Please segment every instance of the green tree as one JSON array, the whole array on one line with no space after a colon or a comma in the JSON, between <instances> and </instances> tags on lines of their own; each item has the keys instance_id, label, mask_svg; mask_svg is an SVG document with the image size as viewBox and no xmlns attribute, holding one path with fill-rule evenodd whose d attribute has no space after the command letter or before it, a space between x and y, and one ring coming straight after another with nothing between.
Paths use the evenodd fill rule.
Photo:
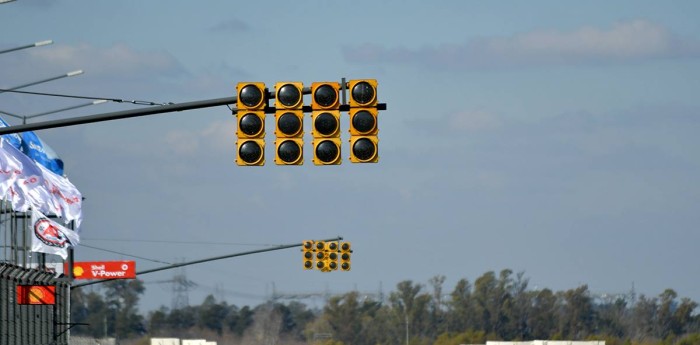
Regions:
<instances>
[{"instance_id":1,"label":"green tree","mask_svg":"<svg viewBox=\"0 0 700 345\"><path fill-rule=\"evenodd\" d=\"M694 320L698 317L693 317L693 313L698 304L688 298L682 298L680 303L675 310L672 317L672 332L676 335L680 335L685 334L691 331Z\"/></svg>"},{"instance_id":2,"label":"green tree","mask_svg":"<svg viewBox=\"0 0 700 345\"><path fill-rule=\"evenodd\" d=\"M673 329L673 310L675 309L677 293L671 289L667 289L659 295L659 303L657 311L655 334L658 338L663 339L667 338L670 335L674 334Z\"/></svg>"},{"instance_id":3,"label":"green tree","mask_svg":"<svg viewBox=\"0 0 700 345\"><path fill-rule=\"evenodd\" d=\"M212 295L208 295L198 309L199 313L198 324L200 327L216 331L220 335L222 334L226 317L229 313L229 309L225 302L220 304L216 302L216 300Z\"/></svg>"},{"instance_id":4,"label":"green tree","mask_svg":"<svg viewBox=\"0 0 700 345\"><path fill-rule=\"evenodd\" d=\"M306 305L300 302L292 301L287 306L288 313L289 317L292 321L291 325L287 331L293 339L300 340L304 340L303 332L306 327L306 325L315 319L314 311L308 309Z\"/></svg>"},{"instance_id":5,"label":"green tree","mask_svg":"<svg viewBox=\"0 0 700 345\"><path fill-rule=\"evenodd\" d=\"M492 301L490 314L491 318L491 323L494 327L493 331L497 334L500 339L522 339L529 336L529 330L527 324L527 316L529 312L531 302L529 296L526 292L528 283L528 279L524 278L524 273L520 272L514 276L512 270L508 269L504 269L499 273L499 277L495 288L490 292Z\"/></svg>"},{"instance_id":6,"label":"green tree","mask_svg":"<svg viewBox=\"0 0 700 345\"><path fill-rule=\"evenodd\" d=\"M470 282L466 279L460 279L456 284L454 289L450 295L450 299L448 303L448 310L449 328L454 332L462 332L475 327L474 314L474 308Z\"/></svg>"},{"instance_id":7,"label":"green tree","mask_svg":"<svg viewBox=\"0 0 700 345\"><path fill-rule=\"evenodd\" d=\"M563 301L560 317L560 329L561 333L565 338L574 339L583 339L592 333L595 316L592 301L590 297L587 285L583 285L575 289L571 289L562 293Z\"/></svg>"},{"instance_id":8,"label":"green tree","mask_svg":"<svg viewBox=\"0 0 700 345\"><path fill-rule=\"evenodd\" d=\"M85 294L82 288L71 291L71 322L76 323L83 323L88 324L76 327L70 330L75 334L88 335L94 337L101 337L105 336L108 311L107 304L101 295L94 291Z\"/></svg>"},{"instance_id":9,"label":"green tree","mask_svg":"<svg viewBox=\"0 0 700 345\"><path fill-rule=\"evenodd\" d=\"M189 307L175 309L170 312L167 317L167 323L169 327L174 333L174 335L179 337L184 334L186 334L183 332L195 326L197 322L197 309L191 306L187 306Z\"/></svg>"},{"instance_id":10,"label":"green tree","mask_svg":"<svg viewBox=\"0 0 700 345\"><path fill-rule=\"evenodd\" d=\"M496 312L496 305L498 302L494 292L495 292L498 283L493 270L485 273L475 280L473 295L474 301L475 329L484 331L488 334L493 332L495 327L493 319L497 317Z\"/></svg>"},{"instance_id":11,"label":"green tree","mask_svg":"<svg viewBox=\"0 0 700 345\"><path fill-rule=\"evenodd\" d=\"M123 280L119 279L110 281L104 284L105 298L109 310L108 317L108 327L111 334L118 338L127 338L133 335L145 334L145 328L143 316L138 313L138 304L140 296L144 291L143 281L138 279L130 280Z\"/></svg>"},{"instance_id":12,"label":"green tree","mask_svg":"<svg viewBox=\"0 0 700 345\"><path fill-rule=\"evenodd\" d=\"M472 344L485 344L487 340L486 332L480 331L474 331L470 330L465 332L459 333L444 333L437 337L434 345L449 345Z\"/></svg>"},{"instance_id":13,"label":"green tree","mask_svg":"<svg viewBox=\"0 0 700 345\"><path fill-rule=\"evenodd\" d=\"M473 295L477 329L483 330L488 334L495 334L498 339L521 339L529 334L527 322L531 301L529 300L530 296L526 293L528 280L524 278L524 273L519 273L513 277L513 272L509 268L500 271L497 279L494 272L488 272L478 278L475 282Z\"/></svg>"},{"instance_id":14,"label":"green tree","mask_svg":"<svg viewBox=\"0 0 700 345\"><path fill-rule=\"evenodd\" d=\"M423 285L415 284L409 280L397 283L397 291L390 293L389 300L397 318L404 331L404 337L410 339L411 336L423 337L426 335L427 307L430 300L430 296L426 294L420 294Z\"/></svg>"},{"instance_id":15,"label":"green tree","mask_svg":"<svg viewBox=\"0 0 700 345\"><path fill-rule=\"evenodd\" d=\"M436 275L429 280L429 283L432 288L432 294L429 305L428 336L431 338L435 338L439 334L448 330L448 326L446 318L446 313L444 308L446 303L443 299L443 287L446 277L443 275Z\"/></svg>"},{"instance_id":16,"label":"green tree","mask_svg":"<svg viewBox=\"0 0 700 345\"><path fill-rule=\"evenodd\" d=\"M358 292L351 292L341 296L332 297L328 302L323 311L328 323L331 327L334 339L339 340L346 344L357 344L359 339L364 335L361 334L362 328L362 313L358 299Z\"/></svg>"},{"instance_id":17,"label":"green tree","mask_svg":"<svg viewBox=\"0 0 700 345\"><path fill-rule=\"evenodd\" d=\"M557 320L556 316L557 308L557 297L551 290L545 288L545 289L530 292L532 302L532 306L529 314L527 318L527 323L530 330L530 334L533 339L550 339L552 334L557 333Z\"/></svg>"},{"instance_id":18,"label":"green tree","mask_svg":"<svg viewBox=\"0 0 700 345\"><path fill-rule=\"evenodd\" d=\"M234 306L230 311L226 319L226 323L228 327L231 331L241 337L247 329L252 325L254 312L249 306L245 306L239 309Z\"/></svg>"},{"instance_id":19,"label":"green tree","mask_svg":"<svg viewBox=\"0 0 700 345\"><path fill-rule=\"evenodd\" d=\"M167 335L167 331L169 330L167 318L168 316L168 310L166 307L162 307L157 310L150 312L148 318L148 330L150 335L154 336L158 336Z\"/></svg>"},{"instance_id":20,"label":"green tree","mask_svg":"<svg viewBox=\"0 0 700 345\"><path fill-rule=\"evenodd\" d=\"M596 313L598 317L597 322L597 332L600 334L621 338L625 337L627 333L625 325L625 317L627 313L627 309L626 300L619 298L611 302L601 304L596 307Z\"/></svg>"},{"instance_id":21,"label":"green tree","mask_svg":"<svg viewBox=\"0 0 700 345\"><path fill-rule=\"evenodd\" d=\"M648 298L642 295L637 302L631 309L630 331L628 331L628 337L638 341L654 336L656 322L656 318L658 306L656 298Z\"/></svg>"}]
</instances>

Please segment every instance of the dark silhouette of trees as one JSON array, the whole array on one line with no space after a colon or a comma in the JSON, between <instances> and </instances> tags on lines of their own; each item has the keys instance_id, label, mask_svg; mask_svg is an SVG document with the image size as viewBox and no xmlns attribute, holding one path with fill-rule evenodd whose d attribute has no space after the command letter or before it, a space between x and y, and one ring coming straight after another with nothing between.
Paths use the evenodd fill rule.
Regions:
<instances>
[{"instance_id":1,"label":"dark silhouette of trees","mask_svg":"<svg viewBox=\"0 0 700 345\"><path fill-rule=\"evenodd\" d=\"M172 310L162 307L142 317L136 308L144 287L139 280L110 282L97 291L82 292L78 289L72 293L71 313L73 322L90 323L89 327L75 328L73 333L97 337L117 335L121 339L143 336L184 338L205 335L221 344L296 344L320 342L324 345L408 345L450 345L483 343L487 340L508 340L561 339L574 340L603 339L609 345L700 345L700 316L696 311L698 304L687 298L680 298L674 290L668 289L655 297L638 296L640 298L594 296L585 285L559 292L548 289L530 289L525 275L506 269L497 273L488 271L475 279L473 286L467 278L459 279L451 291L445 291L445 277L437 274L424 285L408 280L400 282L384 301L354 291L330 297L322 309L313 310L297 300L286 303L270 301L254 307L230 305L211 296L206 297L201 305Z\"/></svg>"}]
</instances>

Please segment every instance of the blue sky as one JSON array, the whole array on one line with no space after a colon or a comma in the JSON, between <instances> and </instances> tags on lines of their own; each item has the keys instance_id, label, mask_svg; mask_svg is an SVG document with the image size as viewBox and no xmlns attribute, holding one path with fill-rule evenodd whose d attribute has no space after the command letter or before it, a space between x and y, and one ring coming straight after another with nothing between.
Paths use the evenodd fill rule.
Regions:
<instances>
[{"instance_id":1,"label":"blue sky","mask_svg":"<svg viewBox=\"0 0 700 345\"><path fill-rule=\"evenodd\" d=\"M236 82L318 81L366 78L379 80L379 100L389 106L380 116L380 164L350 164L345 143L342 166L318 167L310 163L310 121L306 120L306 164L302 167L274 166L272 116L268 117L267 165L259 168L235 166L235 118L223 107L38 131L64 159L68 176L84 195L83 244L161 261L178 262L339 235L354 244L353 271L326 274L301 270L301 253L289 250L187 267L187 276L201 285L190 292L190 302L197 305L209 292L238 305L261 303L272 292L331 292L393 290L397 282L408 279L425 284L433 275L445 275L447 292L461 277L473 281L484 272L509 268L530 278L530 287L564 290L586 284L595 293L622 293L634 286L638 293L655 296L668 287L699 302L700 184L700 117L700 25L694 15L700 8L695 1L590 1L583 3L552 1L352 1L271 1L248 8L226 1L117 2L20 0L0 6L1 49L52 38L55 44L0 56L0 86L9 87L79 69L86 74L26 89L67 94L176 103L234 95ZM0 110L29 115L76 104L83 101L1 93ZM173 271L142 276L148 283L142 310L171 305L170 285L155 283L172 278ZM134 105L111 103L44 117L54 119L134 108ZM132 259L125 256L80 246L75 253L78 261ZM138 270L160 267L156 262L136 258Z\"/></svg>"}]
</instances>

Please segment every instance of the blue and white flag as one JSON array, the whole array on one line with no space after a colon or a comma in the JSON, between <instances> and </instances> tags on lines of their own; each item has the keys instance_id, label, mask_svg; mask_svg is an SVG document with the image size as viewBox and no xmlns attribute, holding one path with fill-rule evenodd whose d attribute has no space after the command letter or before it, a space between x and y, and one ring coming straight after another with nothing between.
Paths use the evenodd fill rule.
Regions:
<instances>
[{"instance_id":1,"label":"blue and white flag","mask_svg":"<svg viewBox=\"0 0 700 345\"><path fill-rule=\"evenodd\" d=\"M59 176L63 176L64 171L63 162L49 145L45 143L32 131L31 131L21 133L22 141L20 150L35 161Z\"/></svg>"},{"instance_id":2,"label":"blue and white flag","mask_svg":"<svg viewBox=\"0 0 700 345\"><path fill-rule=\"evenodd\" d=\"M13 134L6 134L1 136L8 142L8 143L16 148L16 149L21 150L22 137L20 135L16 133L11 133ZM9 124L7 123L0 116L0 127L9 127Z\"/></svg>"},{"instance_id":3,"label":"blue and white flag","mask_svg":"<svg viewBox=\"0 0 700 345\"><path fill-rule=\"evenodd\" d=\"M6 194L0 195L10 201L14 211L25 212L31 207L46 214L54 214L63 218L65 222L76 220L76 228L79 228L82 221L82 196L78 189L65 177L58 175L31 159L12 145L3 136L0 140L0 188L10 186L6 190Z\"/></svg>"},{"instance_id":4,"label":"blue and white flag","mask_svg":"<svg viewBox=\"0 0 700 345\"><path fill-rule=\"evenodd\" d=\"M60 176L64 174L63 162L49 145L44 142L32 131L29 131L18 134L16 133L3 135L4 138L13 146L38 163L42 165L54 173ZM0 127L8 127L9 125L0 117Z\"/></svg>"}]
</instances>

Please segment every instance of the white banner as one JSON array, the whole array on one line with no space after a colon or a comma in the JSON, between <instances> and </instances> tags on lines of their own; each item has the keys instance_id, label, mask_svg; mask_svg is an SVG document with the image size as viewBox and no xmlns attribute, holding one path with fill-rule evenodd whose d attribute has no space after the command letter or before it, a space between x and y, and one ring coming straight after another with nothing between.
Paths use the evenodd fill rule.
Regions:
<instances>
[{"instance_id":1,"label":"white banner","mask_svg":"<svg viewBox=\"0 0 700 345\"><path fill-rule=\"evenodd\" d=\"M15 184L17 176L17 172L21 171L22 165L16 158L9 154L4 150L0 150L0 196L5 196L8 192L11 187Z\"/></svg>"},{"instance_id":2,"label":"white banner","mask_svg":"<svg viewBox=\"0 0 700 345\"><path fill-rule=\"evenodd\" d=\"M30 207L35 208L46 214L54 214L63 218L65 222L76 220L76 228L79 228L82 221L82 195L78 190L67 178L57 175L46 168L38 164L11 145L3 138L0 143L0 170L5 171L5 163L9 172L10 167L14 167L14 174L5 176L0 172L0 189L3 182L10 185L3 195L12 203L13 210L23 212L28 211Z\"/></svg>"},{"instance_id":3,"label":"white banner","mask_svg":"<svg viewBox=\"0 0 700 345\"><path fill-rule=\"evenodd\" d=\"M66 261L68 254L67 248L78 244L80 240L78 234L72 230L64 227L48 218L36 209L32 208L32 214L30 226L30 231L32 235L32 252L38 252L59 255Z\"/></svg>"},{"instance_id":4,"label":"white banner","mask_svg":"<svg viewBox=\"0 0 700 345\"><path fill-rule=\"evenodd\" d=\"M49 192L53 203L52 207L55 214L60 216L66 221L76 220L76 229L79 229L82 221L82 195L78 189L69 181L67 177L63 177L58 175L41 165L37 165L43 174L45 185Z\"/></svg>"}]
</instances>

